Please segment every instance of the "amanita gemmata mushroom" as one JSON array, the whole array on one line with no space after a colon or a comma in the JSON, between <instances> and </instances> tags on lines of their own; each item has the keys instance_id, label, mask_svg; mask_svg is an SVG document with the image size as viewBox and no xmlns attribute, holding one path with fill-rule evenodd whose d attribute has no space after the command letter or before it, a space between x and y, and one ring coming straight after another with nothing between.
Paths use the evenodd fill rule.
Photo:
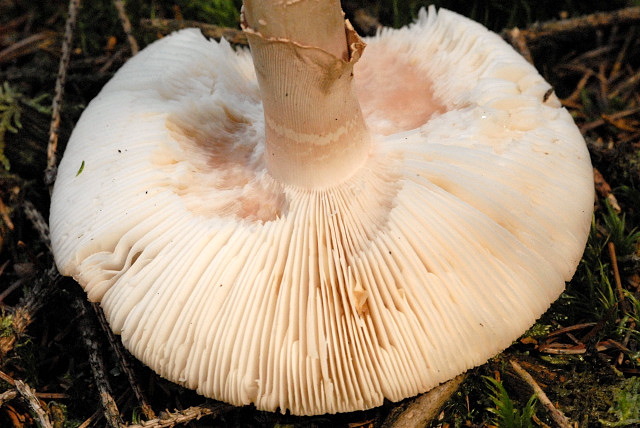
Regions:
<instances>
[{"instance_id":1,"label":"amanita gemmata mushroom","mask_svg":"<svg viewBox=\"0 0 640 428\"><path fill-rule=\"evenodd\" d=\"M244 24L252 50L234 50L225 42L208 41L196 30L184 30L153 43L125 64L84 111L65 150L52 197L51 238L57 266L80 283L91 301L100 302L110 324L130 352L162 376L209 397L239 405L252 403L259 409L305 415L361 410L425 392L496 355L531 326L559 295L580 261L589 228L593 201L592 169L585 144L570 116L536 70L494 34L478 24L446 10L421 12L416 23L406 28L385 30L363 42L343 20L338 1L305 0L296 2L245 2Z\"/></svg>"}]
</instances>

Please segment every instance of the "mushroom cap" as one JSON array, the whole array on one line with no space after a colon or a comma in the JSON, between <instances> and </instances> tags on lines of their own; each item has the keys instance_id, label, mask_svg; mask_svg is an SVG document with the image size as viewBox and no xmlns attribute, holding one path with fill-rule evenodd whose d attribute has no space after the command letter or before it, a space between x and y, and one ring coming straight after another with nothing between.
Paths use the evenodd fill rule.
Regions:
<instances>
[{"instance_id":1,"label":"mushroom cap","mask_svg":"<svg viewBox=\"0 0 640 428\"><path fill-rule=\"evenodd\" d=\"M55 259L61 273L75 277L93 301L100 302L112 328L135 356L162 376L215 399L301 415L352 411L380 405L385 398L395 401L423 392L497 355L536 321L563 290L580 260L589 229L593 203L592 167L582 136L541 75L500 38L478 24L449 11L429 9L411 27L384 31L366 40L368 47L355 69L356 86L374 144L365 166L341 184L318 190L278 184L265 169L263 113L250 53L206 39L196 30L184 30L155 42L126 63L84 111L65 150L52 197L50 225Z\"/></svg>"}]
</instances>

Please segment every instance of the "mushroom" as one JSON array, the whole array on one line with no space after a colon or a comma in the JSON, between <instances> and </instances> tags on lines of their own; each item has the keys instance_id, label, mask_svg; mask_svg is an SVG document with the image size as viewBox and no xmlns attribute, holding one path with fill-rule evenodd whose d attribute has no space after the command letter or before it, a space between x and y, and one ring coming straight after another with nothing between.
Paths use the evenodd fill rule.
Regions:
<instances>
[{"instance_id":1,"label":"mushroom","mask_svg":"<svg viewBox=\"0 0 640 428\"><path fill-rule=\"evenodd\" d=\"M478 24L445 9L421 11L415 24L401 29L385 29L364 43L342 18L338 0L292 2L245 1L244 24L252 52L205 39L197 30L184 30L155 42L127 62L84 111L67 145L52 196L50 224L55 261L62 274L75 277L93 301L100 303L111 326L134 355L162 376L206 396L238 405L253 404L259 409L305 415L352 411L380 405L384 399L395 401L426 391L493 357L529 328L560 294L580 260L590 226L593 202L592 170L584 139L546 81L504 41Z\"/></svg>"}]
</instances>

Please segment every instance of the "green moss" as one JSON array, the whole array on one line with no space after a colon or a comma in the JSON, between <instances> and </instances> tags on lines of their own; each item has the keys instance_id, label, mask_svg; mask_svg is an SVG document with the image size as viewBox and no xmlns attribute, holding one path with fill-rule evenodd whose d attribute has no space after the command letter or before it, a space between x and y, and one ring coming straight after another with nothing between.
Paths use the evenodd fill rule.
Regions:
<instances>
[{"instance_id":1,"label":"green moss","mask_svg":"<svg viewBox=\"0 0 640 428\"><path fill-rule=\"evenodd\" d=\"M0 319L0 337L9 337L13 335L14 334L13 323L13 317L10 315L1 314Z\"/></svg>"},{"instance_id":2,"label":"green moss","mask_svg":"<svg viewBox=\"0 0 640 428\"><path fill-rule=\"evenodd\" d=\"M564 381L550 386L544 389L550 399L554 403L573 421L578 422L580 427L594 426L598 419L604 417L612 403L613 392L618 389L622 378L609 366L600 364L594 358L588 358L583 363L573 365L572 369L564 371Z\"/></svg>"},{"instance_id":3,"label":"green moss","mask_svg":"<svg viewBox=\"0 0 640 428\"><path fill-rule=\"evenodd\" d=\"M196 0L183 0L177 2L183 13L191 17L196 20L208 23L222 26L235 27L239 24L239 9L242 2L236 2L232 0L210 0L205 2Z\"/></svg>"},{"instance_id":4,"label":"green moss","mask_svg":"<svg viewBox=\"0 0 640 428\"><path fill-rule=\"evenodd\" d=\"M7 132L16 133L22 126L20 119L22 111L19 102L20 94L5 81L1 87L0 85L0 162L6 171L10 169L10 164L8 158L4 155L5 143L5 136Z\"/></svg>"},{"instance_id":5,"label":"green moss","mask_svg":"<svg viewBox=\"0 0 640 428\"><path fill-rule=\"evenodd\" d=\"M613 427L630 426L637 426L640 422L640 378L635 377L626 380L622 387L614 393L614 402L608 412L609 416L606 420L600 419L600 422L605 426Z\"/></svg>"},{"instance_id":6,"label":"green moss","mask_svg":"<svg viewBox=\"0 0 640 428\"><path fill-rule=\"evenodd\" d=\"M17 134L22 127L21 117L25 106L29 107L38 112L46 114L50 114L50 107L43 105L43 100L49 96L44 94L34 98L28 98L6 80L0 86L0 164L7 172L10 168L10 163L5 153L6 142L5 137L7 133Z\"/></svg>"},{"instance_id":7,"label":"green moss","mask_svg":"<svg viewBox=\"0 0 640 428\"><path fill-rule=\"evenodd\" d=\"M533 418L537 401L535 395L531 396L523 408L518 410L501 382L491 377L485 377L486 383L489 393L489 397L493 404L493 407L488 408L488 411L493 414L492 423L503 428L529 428L533 427Z\"/></svg>"}]
</instances>

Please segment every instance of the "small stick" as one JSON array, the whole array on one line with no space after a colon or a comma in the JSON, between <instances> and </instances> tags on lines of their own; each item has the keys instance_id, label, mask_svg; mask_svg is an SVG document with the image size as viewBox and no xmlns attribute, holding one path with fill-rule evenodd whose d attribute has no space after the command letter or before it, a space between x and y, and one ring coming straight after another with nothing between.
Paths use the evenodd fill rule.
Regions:
<instances>
[{"instance_id":1,"label":"small stick","mask_svg":"<svg viewBox=\"0 0 640 428\"><path fill-rule=\"evenodd\" d=\"M532 64L534 63L532 54L527 44L527 40L526 39L519 28L513 28L504 32L504 36L507 40L528 62Z\"/></svg>"},{"instance_id":2,"label":"small stick","mask_svg":"<svg viewBox=\"0 0 640 428\"><path fill-rule=\"evenodd\" d=\"M588 332L584 336L580 338L580 342L586 344L596 337L596 336L604 327L610 319L615 313L616 306L611 306L607 311L604 317Z\"/></svg>"},{"instance_id":3,"label":"small stick","mask_svg":"<svg viewBox=\"0 0 640 428\"><path fill-rule=\"evenodd\" d=\"M101 307L96 303L92 303L92 307L97 316L98 319L103 330L107 335L109 342L117 357L121 367L127 376L130 386L140 405L142 412L147 420L154 419L156 416L152 408L148 402L137 381L127 355L120 340L117 339L109 326Z\"/></svg>"},{"instance_id":4,"label":"small stick","mask_svg":"<svg viewBox=\"0 0 640 428\"><path fill-rule=\"evenodd\" d=\"M92 415L77 427L78 428L87 428L100 418L101 414L100 410L96 410Z\"/></svg>"},{"instance_id":5,"label":"small stick","mask_svg":"<svg viewBox=\"0 0 640 428\"><path fill-rule=\"evenodd\" d=\"M594 74L592 70L587 69L584 72L582 77L576 86L576 89L567 98L561 101L564 103L571 101L575 101L579 99L581 93L585 87L589 80Z\"/></svg>"},{"instance_id":6,"label":"small stick","mask_svg":"<svg viewBox=\"0 0 640 428\"><path fill-rule=\"evenodd\" d=\"M15 386L15 380L10 376L2 371L0 371L0 379L9 384L12 386Z\"/></svg>"},{"instance_id":7,"label":"small stick","mask_svg":"<svg viewBox=\"0 0 640 428\"><path fill-rule=\"evenodd\" d=\"M366 35L370 36L374 36L377 32L382 26L377 17L372 15L364 8L359 8L353 11L353 17L354 25L362 31Z\"/></svg>"},{"instance_id":8,"label":"small stick","mask_svg":"<svg viewBox=\"0 0 640 428\"><path fill-rule=\"evenodd\" d=\"M438 413L447 400L457 391L460 385L466 377L466 374L462 374L409 401L407 406L401 405L397 406L384 421L382 425L383 428L416 428L425 426L438 415Z\"/></svg>"},{"instance_id":9,"label":"small stick","mask_svg":"<svg viewBox=\"0 0 640 428\"><path fill-rule=\"evenodd\" d=\"M640 7L637 6L608 12L600 12L569 19L545 22L531 25L527 29L521 30L523 36L527 41L529 45L539 39L544 38L556 37L561 34L573 34L616 25L629 24L633 24L640 21Z\"/></svg>"},{"instance_id":10,"label":"small stick","mask_svg":"<svg viewBox=\"0 0 640 428\"><path fill-rule=\"evenodd\" d=\"M596 325L596 323L594 322L589 322L587 323L582 323L573 325L568 327L564 327L554 331L548 334L547 337L548 338L561 335L565 333L592 327Z\"/></svg>"},{"instance_id":11,"label":"small stick","mask_svg":"<svg viewBox=\"0 0 640 428\"><path fill-rule=\"evenodd\" d=\"M609 94L609 98L612 99L626 92L632 92L636 86L640 85L640 73L635 73L615 87L615 89Z\"/></svg>"},{"instance_id":12,"label":"small stick","mask_svg":"<svg viewBox=\"0 0 640 428\"><path fill-rule=\"evenodd\" d=\"M516 372L533 390L538 399L549 413L551 417L558 426L562 428L573 428L573 426L567 417L553 405L542 389L528 372L524 369L514 360L509 361Z\"/></svg>"},{"instance_id":13,"label":"small stick","mask_svg":"<svg viewBox=\"0 0 640 428\"><path fill-rule=\"evenodd\" d=\"M0 394L0 408L6 402L14 399L18 396L18 392L14 389L10 389Z\"/></svg>"},{"instance_id":14,"label":"small stick","mask_svg":"<svg viewBox=\"0 0 640 428\"><path fill-rule=\"evenodd\" d=\"M29 318L43 306L47 296L54 290L56 285L62 278L58 271L56 266L53 264L46 270L38 274L33 282L33 285L26 296L21 300L19 306L16 310L16 314L20 311L24 311ZM31 319L27 320L30 324Z\"/></svg>"},{"instance_id":15,"label":"small stick","mask_svg":"<svg viewBox=\"0 0 640 428\"><path fill-rule=\"evenodd\" d=\"M626 348L631 337L632 331L634 331L636 326L634 321L631 321L626 334L621 345L622 347ZM619 353L617 361L617 364L620 365L622 364L624 360L625 352L627 353L631 352L628 350L624 351L624 350Z\"/></svg>"},{"instance_id":16,"label":"small stick","mask_svg":"<svg viewBox=\"0 0 640 428\"><path fill-rule=\"evenodd\" d=\"M32 322L33 316L44 304L46 298L55 288L61 277L54 263L46 271L42 272L32 281L32 285L28 291L15 308L13 312L13 326L14 334L10 336L0 338L0 359L12 349L15 343L17 337L24 333L28 325ZM46 222L43 217L29 201L25 201L23 206L26 216L32 221L34 228L40 232L41 238L50 249L48 227ZM6 295L5 293L24 281L19 280L6 290L0 296L0 304Z\"/></svg>"},{"instance_id":17,"label":"small stick","mask_svg":"<svg viewBox=\"0 0 640 428\"><path fill-rule=\"evenodd\" d=\"M104 413L108 426L115 428L119 428L123 422L121 418L115 401L111 393L111 388L105 373L104 363L100 355L98 343L95 338L96 334L94 329L88 319L84 304L78 297L73 304L78 313L84 314L83 320L80 324L82 338L89 355L89 360L93 375L99 394Z\"/></svg>"},{"instance_id":18,"label":"small stick","mask_svg":"<svg viewBox=\"0 0 640 428\"><path fill-rule=\"evenodd\" d=\"M581 126L580 129L583 134L588 131L616 120L621 119L636 114L640 112L640 108L636 107L622 111L606 116L609 122L605 121L604 118L595 120L594 121Z\"/></svg>"},{"instance_id":19,"label":"small stick","mask_svg":"<svg viewBox=\"0 0 640 428\"><path fill-rule=\"evenodd\" d=\"M119 60L125 54L126 50L124 47L119 49L105 61L103 65L100 68L98 72L102 74L107 72L117 60Z\"/></svg>"},{"instance_id":20,"label":"small stick","mask_svg":"<svg viewBox=\"0 0 640 428\"><path fill-rule=\"evenodd\" d=\"M160 417L144 422L138 425L127 425L126 428L159 428L172 427L177 424L184 424L191 421L198 420L202 417L211 415L216 416L233 408L233 406L227 405L220 403L214 403L190 407L186 409L173 412L164 411Z\"/></svg>"},{"instance_id":21,"label":"small stick","mask_svg":"<svg viewBox=\"0 0 640 428\"><path fill-rule=\"evenodd\" d=\"M129 43L131 50L132 55L136 55L139 51L139 47L137 42L132 33L132 29L130 21L128 17L122 0L114 0L114 4L118 12L124 31Z\"/></svg>"},{"instance_id":22,"label":"small stick","mask_svg":"<svg viewBox=\"0 0 640 428\"><path fill-rule=\"evenodd\" d=\"M17 390L20 394L27 402L30 408L35 415L39 423L40 427L45 428L53 428L51 423L46 413L43 409L38 399L35 395L33 391L27 384L20 380L15 380L15 386Z\"/></svg>"},{"instance_id":23,"label":"small stick","mask_svg":"<svg viewBox=\"0 0 640 428\"><path fill-rule=\"evenodd\" d=\"M539 348L539 351L549 354L564 355L570 355L585 354L587 351L587 345L583 344L572 345L568 344L559 344L555 346L551 345ZM621 349L622 345L614 341L609 340L605 340L597 343L593 348L594 351L601 352L613 348Z\"/></svg>"},{"instance_id":24,"label":"small stick","mask_svg":"<svg viewBox=\"0 0 640 428\"><path fill-rule=\"evenodd\" d=\"M23 25L30 17L27 13L12 19L8 22L0 24L0 40L6 39L10 37L9 30L17 30L19 26Z\"/></svg>"},{"instance_id":25,"label":"small stick","mask_svg":"<svg viewBox=\"0 0 640 428\"><path fill-rule=\"evenodd\" d=\"M614 274L614 278L619 301L619 308L624 314L628 314L628 310L625 299L619 271L615 249L615 244L612 242L608 242L608 249L613 270Z\"/></svg>"},{"instance_id":26,"label":"small stick","mask_svg":"<svg viewBox=\"0 0 640 428\"><path fill-rule=\"evenodd\" d=\"M52 251L50 240L49 226L43 215L40 213L32 202L28 200L25 200L22 205L23 211L25 215L30 221L35 230L37 231L40 236L41 241L45 244L50 251Z\"/></svg>"},{"instance_id":27,"label":"small stick","mask_svg":"<svg viewBox=\"0 0 640 428\"><path fill-rule=\"evenodd\" d=\"M50 31L45 31L33 35L12 44L8 47L0 51L0 64L15 60L20 57L31 53L38 49L40 46L48 44L54 37L54 33ZM0 27L0 33L2 33L2 29Z\"/></svg>"},{"instance_id":28,"label":"small stick","mask_svg":"<svg viewBox=\"0 0 640 428\"><path fill-rule=\"evenodd\" d=\"M36 392L35 395L40 399L47 399L54 400L69 399L70 397L68 394L64 393L54 393L40 392Z\"/></svg>"},{"instance_id":29,"label":"small stick","mask_svg":"<svg viewBox=\"0 0 640 428\"><path fill-rule=\"evenodd\" d=\"M27 327L33 320L33 316L43 305L47 295L54 289L57 284L60 276L54 265L42 275L34 280L34 284L26 296L21 299L18 305L13 309L12 326L14 334L2 337L0 337L0 360L10 351L12 350L18 337L26 331Z\"/></svg>"},{"instance_id":30,"label":"small stick","mask_svg":"<svg viewBox=\"0 0 640 428\"><path fill-rule=\"evenodd\" d=\"M155 19L142 19L140 23L143 30L152 30L161 34L167 34L180 29L194 27L199 28L206 37L213 38L218 40L224 37L228 41L233 44L248 45L247 38L243 31L234 28L222 27L194 21L163 19L153 18Z\"/></svg>"},{"instance_id":31,"label":"small stick","mask_svg":"<svg viewBox=\"0 0 640 428\"><path fill-rule=\"evenodd\" d=\"M44 399L55 399L68 398L68 395L63 393L36 393L35 394L37 398ZM0 371L0 379L10 385L15 387L16 381L10 376L4 372ZM6 391L4 394L10 391ZM1 407L1 401L0 404Z\"/></svg>"},{"instance_id":32,"label":"small stick","mask_svg":"<svg viewBox=\"0 0 640 428\"><path fill-rule=\"evenodd\" d=\"M593 169L594 175L594 181L595 189L599 196L605 198L610 204L616 213L620 213L622 210L613 192L611 187L602 174L598 169L594 167Z\"/></svg>"},{"instance_id":33,"label":"small stick","mask_svg":"<svg viewBox=\"0 0 640 428\"><path fill-rule=\"evenodd\" d=\"M609 87L607 78L606 73L606 66L602 61L598 66L598 70L597 77L599 81L600 85L600 98L603 98L603 103L606 99L608 101L607 95Z\"/></svg>"},{"instance_id":34,"label":"small stick","mask_svg":"<svg viewBox=\"0 0 640 428\"><path fill-rule=\"evenodd\" d=\"M3 291L0 294L0 305L3 303L4 299L8 296L14 291L23 285L24 281L22 278L15 281L8 287Z\"/></svg>"},{"instance_id":35,"label":"small stick","mask_svg":"<svg viewBox=\"0 0 640 428\"><path fill-rule=\"evenodd\" d=\"M52 104L52 116L49 133L49 139L47 149L47 166L45 170L45 183L50 186L55 180L57 160L57 150L60 122L60 113L64 91L68 66L69 66L73 37L80 0L70 0L68 10L68 17L66 22L64 38L58 72L56 80L55 93Z\"/></svg>"},{"instance_id":36,"label":"small stick","mask_svg":"<svg viewBox=\"0 0 640 428\"><path fill-rule=\"evenodd\" d=\"M623 65L625 57L627 53L632 40L635 40L635 30L631 30L630 36L625 37L623 45L618 53L617 57L609 74L608 80L611 82L617 77Z\"/></svg>"},{"instance_id":37,"label":"small stick","mask_svg":"<svg viewBox=\"0 0 640 428\"><path fill-rule=\"evenodd\" d=\"M1 215L3 221L9 230L14 230L14 225L10 217L9 210L0 197L0 217Z\"/></svg>"},{"instance_id":38,"label":"small stick","mask_svg":"<svg viewBox=\"0 0 640 428\"><path fill-rule=\"evenodd\" d=\"M608 242L608 249L614 273L614 278L619 301L619 308L625 315L629 313L629 309L626 301L624 297L623 289L616 256L615 247L614 242ZM621 346L626 347L630 339L632 330L635 330L635 322L631 321L627 332ZM621 351L616 361L620 365L624 360L625 351Z\"/></svg>"}]
</instances>

